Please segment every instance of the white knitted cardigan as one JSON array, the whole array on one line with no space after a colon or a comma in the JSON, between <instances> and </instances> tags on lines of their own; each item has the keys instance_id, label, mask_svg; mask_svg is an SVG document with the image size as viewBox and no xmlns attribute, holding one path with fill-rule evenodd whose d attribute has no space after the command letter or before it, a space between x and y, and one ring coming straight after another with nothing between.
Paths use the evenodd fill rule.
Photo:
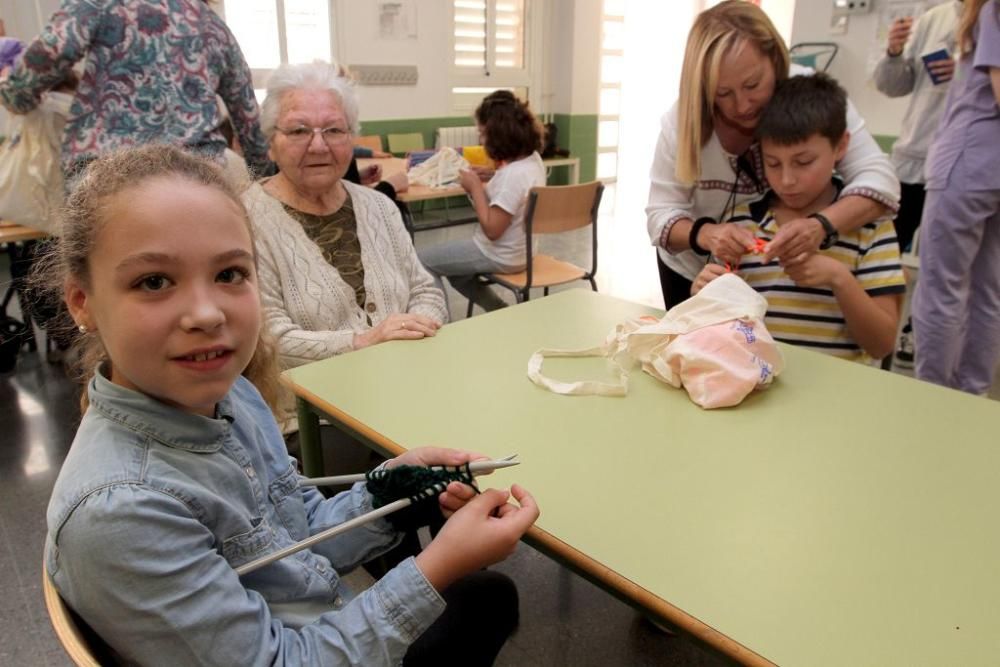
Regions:
<instances>
[{"instance_id":1,"label":"white knitted cardigan","mask_svg":"<svg viewBox=\"0 0 1000 667\"><path fill-rule=\"evenodd\" d=\"M288 215L279 201L265 192L260 183L252 184L243 196L253 227L259 260L259 280L266 326L277 341L283 367L292 367L352 350L354 334L371 328L367 321L370 316L373 327L395 312L421 314L443 323L447 317L444 295L435 286L432 277L420 263L397 208L387 197L369 188L342 181L352 199L360 242L366 294L365 310L357 305L354 291L325 259L319 247L308 238L300 223Z\"/></svg>"}]
</instances>

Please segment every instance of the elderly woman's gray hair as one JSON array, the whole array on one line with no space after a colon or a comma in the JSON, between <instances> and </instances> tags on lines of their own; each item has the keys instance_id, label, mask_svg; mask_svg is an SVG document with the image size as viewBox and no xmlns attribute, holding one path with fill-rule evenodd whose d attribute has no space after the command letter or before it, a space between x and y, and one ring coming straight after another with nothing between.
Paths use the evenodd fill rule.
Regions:
<instances>
[{"instance_id":1,"label":"elderly woman's gray hair","mask_svg":"<svg viewBox=\"0 0 1000 667\"><path fill-rule=\"evenodd\" d=\"M337 65L318 60L311 63L280 65L268 78L266 97L261 108L261 129L269 141L274 135L281 109L282 98L286 93L297 90L328 91L333 93L339 100L352 134L358 135L360 131L358 99L353 82L342 68Z\"/></svg>"}]
</instances>

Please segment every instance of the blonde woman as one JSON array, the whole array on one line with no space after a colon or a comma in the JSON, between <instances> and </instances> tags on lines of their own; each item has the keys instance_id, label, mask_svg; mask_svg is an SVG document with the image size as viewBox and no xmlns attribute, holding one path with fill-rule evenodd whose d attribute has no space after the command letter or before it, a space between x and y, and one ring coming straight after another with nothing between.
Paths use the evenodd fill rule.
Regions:
<instances>
[{"instance_id":1,"label":"blonde woman","mask_svg":"<svg viewBox=\"0 0 1000 667\"><path fill-rule=\"evenodd\" d=\"M790 64L787 47L766 14L758 7L742 0L727 0L699 14L690 32L684 60L679 100L664 116L651 170L651 184L647 210L647 225L652 244L658 248L658 265L665 304L668 308L689 297L691 283L710 255L729 262L737 262L752 239L748 230L734 226L711 224L726 221L736 206L762 197L768 188L759 147L752 137L762 110L768 104L777 81L812 70ZM836 168L847 183L842 196L819 214L785 224L767 249L766 262L778 256L785 265L803 260L819 249L835 244L839 232L851 230L898 208L899 184L891 163L872 138L854 107L848 104L849 149Z\"/></svg>"}]
</instances>

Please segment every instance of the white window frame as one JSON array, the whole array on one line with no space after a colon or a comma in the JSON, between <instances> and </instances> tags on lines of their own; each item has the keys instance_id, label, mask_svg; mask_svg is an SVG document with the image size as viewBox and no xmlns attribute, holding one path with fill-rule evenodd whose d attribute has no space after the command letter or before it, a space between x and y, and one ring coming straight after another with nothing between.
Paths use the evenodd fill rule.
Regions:
<instances>
[{"instance_id":1,"label":"white window frame","mask_svg":"<svg viewBox=\"0 0 1000 667\"><path fill-rule=\"evenodd\" d=\"M328 32L330 36L330 42L328 49L327 60L331 62L340 62L337 52L339 45L343 43L342 36L337 30L339 23L336 19L336 0L327 0L329 21ZM275 4L277 20L277 35L279 50L279 63L288 64L288 53L285 16L285 0L272 0ZM267 81L274 69L270 68L251 68L251 76L254 88L259 91L266 87ZM211 5L225 21L226 4L230 4L234 7L238 7L240 0L220 0L218 4Z\"/></svg>"},{"instance_id":2,"label":"white window frame","mask_svg":"<svg viewBox=\"0 0 1000 667\"><path fill-rule=\"evenodd\" d=\"M527 92L528 101L537 113L541 114L542 46L543 32L542 28L544 0L524 0L524 30L523 63L521 68L493 67L494 56L491 31L487 30L487 62L485 67L462 67L454 64L456 43L455 36L455 8L453 0L449 0L449 48L451 103L453 113L470 114L478 104L482 96L473 96L456 93L456 89L467 88L480 88L487 92L497 89L508 89ZM495 6L498 0L484 0L487 6L487 25L496 18Z\"/></svg>"}]
</instances>

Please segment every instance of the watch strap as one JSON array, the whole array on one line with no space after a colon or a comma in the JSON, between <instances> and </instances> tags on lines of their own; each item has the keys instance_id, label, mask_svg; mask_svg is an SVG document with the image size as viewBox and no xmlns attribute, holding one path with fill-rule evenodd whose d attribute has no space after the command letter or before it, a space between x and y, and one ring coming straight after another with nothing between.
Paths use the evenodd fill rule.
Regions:
<instances>
[{"instance_id":1,"label":"watch strap","mask_svg":"<svg viewBox=\"0 0 1000 667\"><path fill-rule=\"evenodd\" d=\"M692 226L689 235L689 245L692 251L700 255L706 256L710 254L708 250L704 248L697 243L697 235L701 228L706 224L715 224L715 220L713 218L705 216L697 219Z\"/></svg>"},{"instance_id":2,"label":"watch strap","mask_svg":"<svg viewBox=\"0 0 1000 667\"><path fill-rule=\"evenodd\" d=\"M821 213L817 212L809 215L808 217L818 220L822 225L825 235L823 240L820 245L820 249L827 249L833 246L837 241L839 237L838 232L829 219Z\"/></svg>"}]
</instances>

